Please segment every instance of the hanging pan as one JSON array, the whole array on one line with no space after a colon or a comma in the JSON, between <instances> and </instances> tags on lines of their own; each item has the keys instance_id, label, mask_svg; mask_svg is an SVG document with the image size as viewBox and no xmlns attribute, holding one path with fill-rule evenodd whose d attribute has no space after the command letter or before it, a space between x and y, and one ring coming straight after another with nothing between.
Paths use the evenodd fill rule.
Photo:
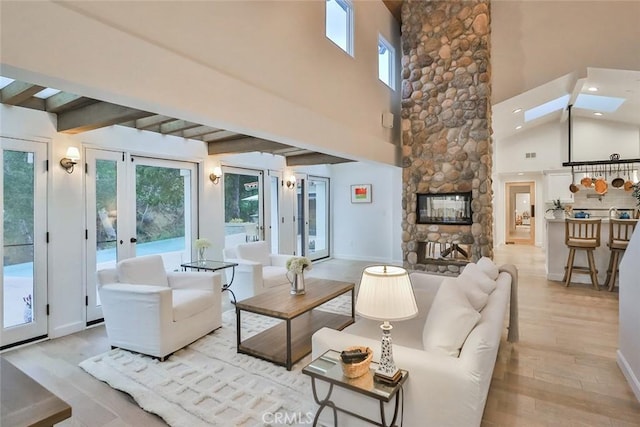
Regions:
<instances>
[{"instance_id":1,"label":"hanging pan","mask_svg":"<svg viewBox=\"0 0 640 427\"><path fill-rule=\"evenodd\" d=\"M623 187L624 183L625 182L623 178L620 177L620 167L618 164L617 177L612 180L611 184L614 188L618 188Z\"/></svg>"},{"instance_id":2,"label":"hanging pan","mask_svg":"<svg viewBox=\"0 0 640 427\"><path fill-rule=\"evenodd\" d=\"M633 182L631 180L630 169L631 168L627 167L627 181L625 181L624 186L624 190L628 192L633 190L633 186L634 186Z\"/></svg>"}]
</instances>

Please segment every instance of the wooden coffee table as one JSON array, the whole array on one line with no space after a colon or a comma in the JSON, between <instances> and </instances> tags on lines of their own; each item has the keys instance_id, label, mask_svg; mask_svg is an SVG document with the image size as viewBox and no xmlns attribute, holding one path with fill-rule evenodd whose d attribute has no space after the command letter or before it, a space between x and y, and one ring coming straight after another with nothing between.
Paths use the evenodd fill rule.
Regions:
<instances>
[{"instance_id":1,"label":"wooden coffee table","mask_svg":"<svg viewBox=\"0 0 640 427\"><path fill-rule=\"evenodd\" d=\"M339 330L343 329L354 322L354 284L350 283L316 278L305 278L306 286L306 295L291 295L288 287L280 287L236 303L237 351L270 361L291 370L292 365L311 352L311 335L324 326ZM242 311L285 320L241 342ZM351 291L351 315L334 313L315 309L328 301Z\"/></svg>"}]
</instances>

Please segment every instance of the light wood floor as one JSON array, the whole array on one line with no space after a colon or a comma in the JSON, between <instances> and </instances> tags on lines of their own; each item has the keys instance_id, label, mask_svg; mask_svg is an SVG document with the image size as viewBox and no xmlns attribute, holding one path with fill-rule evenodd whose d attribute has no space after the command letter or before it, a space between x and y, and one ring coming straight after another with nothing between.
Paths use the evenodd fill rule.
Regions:
<instances>
[{"instance_id":1,"label":"light wood floor","mask_svg":"<svg viewBox=\"0 0 640 427\"><path fill-rule=\"evenodd\" d=\"M495 260L499 263L515 263L519 268L520 343L508 345L505 334L498 357L484 415L483 426L640 426L640 406L616 364L618 325L618 294L594 290L586 285L576 285L566 288L560 283L547 281L544 276L544 254L541 249L528 246L509 245L496 249ZM98 326L79 333L4 353L5 357L73 406L73 417L60 426L162 426L162 420L142 410L126 394L116 391L82 371L77 365L82 360L108 350L104 327ZM363 267L369 263L358 261L332 260L314 264L312 272L315 276L358 281Z\"/></svg>"}]
</instances>

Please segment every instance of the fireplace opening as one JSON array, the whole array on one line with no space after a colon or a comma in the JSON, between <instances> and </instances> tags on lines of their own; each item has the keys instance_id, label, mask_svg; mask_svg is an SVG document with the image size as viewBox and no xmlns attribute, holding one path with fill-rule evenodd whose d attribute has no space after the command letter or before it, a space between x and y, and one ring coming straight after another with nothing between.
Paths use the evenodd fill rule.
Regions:
<instances>
[{"instance_id":1,"label":"fireplace opening","mask_svg":"<svg viewBox=\"0 0 640 427\"><path fill-rule=\"evenodd\" d=\"M418 224L438 224L461 225L468 225L472 224L471 205L472 192L464 193L429 193L417 194L417 207L416 211Z\"/></svg>"}]
</instances>

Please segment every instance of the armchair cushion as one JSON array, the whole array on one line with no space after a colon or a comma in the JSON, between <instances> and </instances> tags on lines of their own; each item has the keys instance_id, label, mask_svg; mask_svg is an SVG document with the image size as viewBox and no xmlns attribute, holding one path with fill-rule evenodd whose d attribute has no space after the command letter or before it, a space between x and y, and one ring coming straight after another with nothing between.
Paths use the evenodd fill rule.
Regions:
<instances>
[{"instance_id":1,"label":"armchair cushion","mask_svg":"<svg viewBox=\"0 0 640 427\"><path fill-rule=\"evenodd\" d=\"M499 269L497 265L495 265L491 259L487 257L482 257L477 261L477 265L493 280L497 280L499 273Z\"/></svg>"},{"instance_id":2,"label":"armchair cushion","mask_svg":"<svg viewBox=\"0 0 640 427\"><path fill-rule=\"evenodd\" d=\"M487 303L489 298L489 294L484 292L484 290L479 286L477 282L468 279L468 277L458 277L454 279L448 278L444 279L443 283L451 281L455 283L465 294L467 298L475 310L479 312L484 308Z\"/></svg>"},{"instance_id":3,"label":"armchair cushion","mask_svg":"<svg viewBox=\"0 0 640 427\"><path fill-rule=\"evenodd\" d=\"M264 287L268 288L284 284L288 284L289 282L286 276L287 271L285 267L271 266L263 267L263 271L262 275L263 279Z\"/></svg>"},{"instance_id":4,"label":"armchair cushion","mask_svg":"<svg viewBox=\"0 0 640 427\"><path fill-rule=\"evenodd\" d=\"M271 265L270 252L269 244L265 241L259 241L244 244L240 244L236 247L236 251L237 257L243 259L252 261L260 263L264 266Z\"/></svg>"},{"instance_id":5,"label":"armchair cushion","mask_svg":"<svg viewBox=\"0 0 640 427\"><path fill-rule=\"evenodd\" d=\"M140 257L130 258L119 262L117 265L118 281L122 283L151 285L164 286L168 286L168 280L161 255L151 255Z\"/></svg>"},{"instance_id":6,"label":"armchair cushion","mask_svg":"<svg viewBox=\"0 0 640 427\"><path fill-rule=\"evenodd\" d=\"M206 310L207 308L216 305L216 293L212 292L212 290L208 291L197 289L173 289L173 320L176 322L186 319Z\"/></svg>"}]
</instances>

